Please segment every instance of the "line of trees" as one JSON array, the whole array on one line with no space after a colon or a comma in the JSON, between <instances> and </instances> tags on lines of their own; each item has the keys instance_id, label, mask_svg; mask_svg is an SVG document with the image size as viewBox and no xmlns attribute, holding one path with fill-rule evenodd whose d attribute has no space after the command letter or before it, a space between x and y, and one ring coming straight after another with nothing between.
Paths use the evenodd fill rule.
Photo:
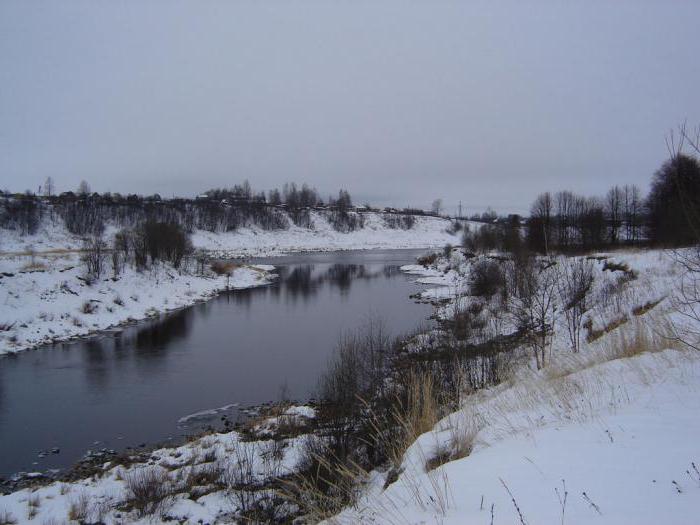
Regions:
<instances>
[{"instance_id":1,"label":"line of trees","mask_svg":"<svg viewBox=\"0 0 700 525\"><path fill-rule=\"evenodd\" d=\"M301 227L312 228L311 208L325 216L337 231L352 231L363 226L363 218L354 211L350 194L345 190L340 190L337 197L330 197L324 203L316 190L305 185L299 189L294 183L285 185L282 191L272 189L267 198L263 192L255 194L247 181L232 188L212 190L195 199L176 198L164 200L159 195L145 196L133 194L125 196L115 193L90 193L87 183L81 184L78 192L65 192L55 196L52 180L43 186L43 197L29 192L22 194L0 193L0 228L15 230L24 235L35 233L44 219L61 219L69 232L82 236L100 236L108 223L121 228L132 228L147 222L177 224L189 233L197 229L215 232L231 231L248 226L256 226L266 230L281 230L289 228L290 222Z\"/></svg>"},{"instance_id":2,"label":"line of trees","mask_svg":"<svg viewBox=\"0 0 700 525\"><path fill-rule=\"evenodd\" d=\"M541 253L582 251L626 245L647 245L667 247L695 245L700 237L700 163L697 157L675 152L653 175L649 194L645 198L637 185L614 186L602 197L590 197L576 194L570 191L546 192L539 195L531 205L529 218L524 219L517 214L499 218L494 212L475 218L486 224L476 228L465 227L462 241L464 248L471 252L497 250L509 252L527 249Z\"/></svg>"},{"instance_id":3,"label":"line of trees","mask_svg":"<svg viewBox=\"0 0 700 525\"><path fill-rule=\"evenodd\" d=\"M241 184L237 184L230 188L217 188L206 191L202 196L214 200L225 200L233 202L243 202L263 204L268 204L274 206L282 206L293 209L317 207L327 207L347 210L352 207L352 198L347 190L340 189L337 197L329 196L325 203L316 188L311 187L305 183L299 187L294 183L286 183L281 190L276 188L270 190L267 194L263 191L255 192L247 180Z\"/></svg>"},{"instance_id":4,"label":"line of trees","mask_svg":"<svg viewBox=\"0 0 700 525\"><path fill-rule=\"evenodd\" d=\"M109 256L111 255L111 266L112 278L117 279L128 264L140 272L160 262L166 263L177 269L181 268L194 252L189 234L178 224L164 222L146 221L132 228L125 228L116 233L111 246L99 235L87 236L83 242L81 258L86 270L85 275L88 280L99 280L107 273Z\"/></svg>"},{"instance_id":5,"label":"line of trees","mask_svg":"<svg viewBox=\"0 0 700 525\"><path fill-rule=\"evenodd\" d=\"M641 192L636 185L613 186L603 198L581 196L569 191L563 191L553 194L546 192L539 195L532 204L526 230L527 242L531 248L541 252L553 250L589 249L624 243L631 244L637 243L643 238L642 231L645 210Z\"/></svg>"},{"instance_id":6,"label":"line of trees","mask_svg":"<svg viewBox=\"0 0 700 525\"><path fill-rule=\"evenodd\" d=\"M625 244L637 244L642 242L658 246L687 246L695 243L699 237L695 225L700 214L700 163L695 156L676 153L654 173L649 194L644 199L638 186L613 186L603 198L585 197L565 191L554 194L544 193L538 196L532 206L526 232L527 241L531 248L541 252L552 250L590 249Z\"/></svg>"}]
</instances>

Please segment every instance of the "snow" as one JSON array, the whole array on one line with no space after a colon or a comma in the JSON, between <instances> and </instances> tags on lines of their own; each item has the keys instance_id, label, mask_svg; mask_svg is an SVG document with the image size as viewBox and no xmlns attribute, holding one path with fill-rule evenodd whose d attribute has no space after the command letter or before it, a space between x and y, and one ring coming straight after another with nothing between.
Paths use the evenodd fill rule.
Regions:
<instances>
[{"instance_id":1,"label":"snow","mask_svg":"<svg viewBox=\"0 0 700 525\"><path fill-rule=\"evenodd\" d=\"M29 256L6 256L0 259L0 271L6 272L0 276L0 323L5 329L0 332L0 354L11 353L49 343L87 335L127 323L156 316L161 313L189 306L196 302L206 300L226 289L228 280L223 276L200 276L161 265L139 272L128 266L116 280L104 277L91 285L83 280L84 270L76 253L44 253L35 256L33 266ZM268 284L274 277L269 267L241 266L235 269L229 283L231 289L248 288Z\"/></svg>"},{"instance_id":2,"label":"snow","mask_svg":"<svg viewBox=\"0 0 700 525\"><path fill-rule=\"evenodd\" d=\"M250 461L250 477L254 481L291 473L298 462L303 438L291 439L279 450L272 441L246 442L235 432L224 434L213 434L179 447L153 450L147 463L139 463L129 466L108 466L102 474L89 479L70 483L55 482L37 489L24 489L0 497L0 518L6 512L19 523L47 523L51 518L56 522L67 522L71 506L79 503L83 499L87 500L87 522L102 522L107 524L128 523L148 524L178 521L182 523L231 523L230 513L236 508L236 501L228 491L219 490L196 497L188 497L187 493L180 493L166 499L158 514L139 518L136 513L115 509L130 496L126 481L140 472L155 472L168 477L170 483L181 484L192 474L217 467L225 473L226 462L234 458L242 462ZM28 514L30 500L38 501L35 514L31 519ZM276 451L279 459L273 461L269 459L272 451Z\"/></svg>"},{"instance_id":3,"label":"snow","mask_svg":"<svg viewBox=\"0 0 700 525\"><path fill-rule=\"evenodd\" d=\"M223 253L232 257L275 256L298 252L406 248L441 248L447 244L459 244L462 236L447 231L452 224L450 220L431 216L414 216L415 223L409 230L387 228L383 213L363 212L364 227L352 232L346 233L335 231L324 215L316 211L309 211L313 227L307 228L292 225L286 230L264 230L258 227L244 227L232 232L211 232L197 229L191 236L195 248ZM0 229L0 253L25 253L30 246L38 252L53 250L75 250L81 247L83 239L67 232L60 221L53 222L45 219L35 234L23 236L16 231ZM109 242L119 229L110 223L102 236Z\"/></svg>"},{"instance_id":4,"label":"snow","mask_svg":"<svg viewBox=\"0 0 700 525\"><path fill-rule=\"evenodd\" d=\"M252 426L251 431L256 437L261 438L272 436L282 428L287 427L303 427L308 421L316 417L316 410L312 407L305 405L294 405L287 408L279 415L264 418Z\"/></svg>"},{"instance_id":5,"label":"snow","mask_svg":"<svg viewBox=\"0 0 700 525\"><path fill-rule=\"evenodd\" d=\"M387 228L381 213L362 213L365 220L364 227L353 232L343 233L334 230L324 216L316 212L310 212L313 225L312 229L303 228L292 225L288 230L269 231L258 228L242 228L234 232L216 233L199 230L193 234L193 242L196 247L225 254L233 257L274 256L297 252L355 250L365 249L440 248L448 244L456 244L460 242L460 237L446 231L451 223L445 219L428 216L416 216L414 226L409 230Z\"/></svg>"},{"instance_id":6,"label":"snow","mask_svg":"<svg viewBox=\"0 0 700 525\"><path fill-rule=\"evenodd\" d=\"M316 413L315 409L309 406L292 406L286 410L284 414L287 416L300 417L311 419L316 418Z\"/></svg>"},{"instance_id":7,"label":"snow","mask_svg":"<svg viewBox=\"0 0 700 525\"><path fill-rule=\"evenodd\" d=\"M399 479L382 492L384 476L376 472L364 499L328 523L434 523L453 524L490 522L492 504L496 523L520 523L517 511L505 487L511 491L527 523L562 523L562 510L555 489L567 497L564 523L626 524L693 523L700 509L700 475L691 465L698 465L700 446L695 438L700 430L700 355L690 351L670 350L602 363L572 374L557 384L542 376L504 390L496 387L436 425L434 430L420 437L407 451ZM477 416L481 422L471 454L426 473L425 462L455 434L450 430Z\"/></svg>"},{"instance_id":8,"label":"snow","mask_svg":"<svg viewBox=\"0 0 700 525\"><path fill-rule=\"evenodd\" d=\"M217 414L228 411L241 405L238 403L232 403L223 406L211 409L202 410L182 417L178 419L178 424L182 425L189 422L193 420L202 419L208 418Z\"/></svg>"}]
</instances>

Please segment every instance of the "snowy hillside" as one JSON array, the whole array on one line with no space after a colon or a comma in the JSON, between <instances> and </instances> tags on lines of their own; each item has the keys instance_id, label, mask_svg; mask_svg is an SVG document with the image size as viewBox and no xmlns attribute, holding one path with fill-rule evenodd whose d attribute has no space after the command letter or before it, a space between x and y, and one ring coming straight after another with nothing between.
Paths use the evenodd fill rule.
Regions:
<instances>
[{"instance_id":1,"label":"snowy hillside","mask_svg":"<svg viewBox=\"0 0 700 525\"><path fill-rule=\"evenodd\" d=\"M365 249L422 248L442 247L448 244L459 244L461 239L460 235L447 232L452 223L445 219L428 216L416 216L414 225L409 229L391 228L387 226L381 213L366 213L363 228L347 233L337 232L322 214L311 212L312 225L310 229L293 226L286 230L264 230L257 228L246 228L230 233L213 233L199 230L192 236L195 247L223 252L231 256L246 256L275 255L303 251L327 251Z\"/></svg>"},{"instance_id":2,"label":"snowy hillside","mask_svg":"<svg viewBox=\"0 0 700 525\"><path fill-rule=\"evenodd\" d=\"M432 216L415 216L412 228L390 228L383 213L373 212L363 213L364 222L363 227L351 232L340 232L333 228L324 214L311 210L310 215L311 224L309 228L296 226L291 221L287 229L266 230L258 227L243 227L231 232L214 232L196 229L192 235L193 247L225 253L229 257L271 256L304 251L329 251L342 250L441 247L447 244L459 244L461 235L448 233L452 221ZM70 234L59 219L53 221L45 218L34 235L20 235L17 230L0 229L0 253L24 253L30 248L37 251L79 249L82 241L81 236ZM118 230L116 226L107 223L103 237L109 242Z\"/></svg>"},{"instance_id":3,"label":"snowy hillside","mask_svg":"<svg viewBox=\"0 0 700 525\"><path fill-rule=\"evenodd\" d=\"M516 381L469 398L463 409L444 418L432 431L420 437L406 452L398 479L384 491L385 474L374 472L364 497L352 508L327 522L331 524L373 523L380 524L548 523L597 524L693 524L700 511L700 449L695 438L700 429L700 355L694 352L667 350L592 365L573 372L564 371L571 361L538 377L519 377ZM469 454L428 471L426 465L429 459L449 453L458 446L471 448Z\"/></svg>"}]
</instances>

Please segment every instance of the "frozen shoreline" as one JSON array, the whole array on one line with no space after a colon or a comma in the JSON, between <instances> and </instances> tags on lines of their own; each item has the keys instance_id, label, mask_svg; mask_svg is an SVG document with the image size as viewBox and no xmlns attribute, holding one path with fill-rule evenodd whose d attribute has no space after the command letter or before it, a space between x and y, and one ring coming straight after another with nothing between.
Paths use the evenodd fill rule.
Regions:
<instances>
[{"instance_id":1,"label":"frozen shoreline","mask_svg":"<svg viewBox=\"0 0 700 525\"><path fill-rule=\"evenodd\" d=\"M199 276L177 271L170 267L160 265L141 273L127 267L117 279L105 278L88 286L82 276L83 271L76 254L47 254L35 256L34 270L21 270L24 258L3 259L1 268L3 273L0 279L0 302L3 306L0 321L3 329L0 333L0 356L51 344L94 335L190 306L211 299L223 291L263 286L273 281L275 277L269 267L243 266L235 269L228 283L225 276Z\"/></svg>"}]
</instances>

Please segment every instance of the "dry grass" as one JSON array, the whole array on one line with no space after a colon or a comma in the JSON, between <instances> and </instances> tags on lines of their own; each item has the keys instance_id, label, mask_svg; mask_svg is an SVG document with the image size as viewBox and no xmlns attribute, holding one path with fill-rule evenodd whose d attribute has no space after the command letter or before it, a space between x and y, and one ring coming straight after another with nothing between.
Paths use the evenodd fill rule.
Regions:
<instances>
[{"instance_id":1,"label":"dry grass","mask_svg":"<svg viewBox=\"0 0 700 525\"><path fill-rule=\"evenodd\" d=\"M429 471L434 469L449 462L461 459L470 455L473 449L476 437L481 427L476 417L465 419L450 417L449 432L450 436L448 442L443 445L438 446L434 454L426 461L425 470Z\"/></svg>"},{"instance_id":2,"label":"dry grass","mask_svg":"<svg viewBox=\"0 0 700 525\"><path fill-rule=\"evenodd\" d=\"M68 520L80 523L83 523L87 521L89 512L89 497L84 493L80 493L76 498L71 500L68 512Z\"/></svg>"},{"instance_id":3,"label":"dry grass","mask_svg":"<svg viewBox=\"0 0 700 525\"><path fill-rule=\"evenodd\" d=\"M16 519L9 511L3 510L1 511L0 512L0 525L14 525L18 523Z\"/></svg>"},{"instance_id":4,"label":"dry grass","mask_svg":"<svg viewBox=\"0 0 700 525\"><path fill-rule=\"evenodd\" d=\"M38 261L32 261L34 262L29 262L25 264L21 267L21 271L46 271L47 267L45 263Z\"/></svg>"},{"instance_id":5,"label":"dry grass","mask_svg":"<svg viewBox=\"0 0 700 525\"><path fill-rule=\"evenodd\" d=\"M625 314L610 321L601 329L594 329L590 320L584 327L587 331L586 342L591 343L599 339L606 334L607 334L623 325L629 321L629 317Z\"/></svg>"},{"instance_id":6,"label":"dry grass","mask_svg":"<svg viewBox=\"0 0 700 525\"><path fill-rule=\"evenodd\" d=\"M620 331L613 336L611 343L608 347L612 358L629 358L647 352L656 352L671 348L679 349L683 347L673 336L673 327L670 321L664 318L657 318L644 321L636 321L633 325L631 330Z\"/></svg>"},{"instance_id":7,"label":"dry grass","mask_svg":"<svg viewBox=\"0 0 700 525\"><path fill-rule=\"evenodd\" d=\"M307 523L315 523L329 519L331 523L335 523L333 517L346 507L356 502L361 484L367 478L368 474L361 466L351 460L342 461L326 448L322 440L311 438L307 440L301 463L307 467L289 480L282 480L281 497L299 508Z\"/></svg>"},{"instance_id":8,"label":"dry grass","mask_svg":"<svg viewBox=\"0 0 700 525\"><path fill-rule=\"evenodd\" d=\"M125 483L129 496L127 502L128 506L136 510L138 515L142 517L164 511L168 501L173 494L173 489L171 481L165 470L153 467L140 469L131 472L125 476Z\"/></svg>"},{"instance_id":9,"label":"dry grass","mask_svg":"<svg viewBox=\"0 0 700 525\"><path fill-rule=\"evenodd\" d=\"M663 298L655 301L649 301L642 305L638 306L633 309L633 314L636 316L640 316L645 314L654 308L663 301Z\"/></svg>"},{"instance_id":10,"label":"dry grass","mask_svg":"<svg viewBox=\"0 0 700 525\"><path fill-rule=\"evenodd\" d=\"M421 435L431 430L440 419L440 401L438 392L433 378L430 374L411 372L406 383L406 402L395 405L393 415L401 430L399 439L392 439L391 443L385 444L391 452L390 457L394 465L400 465L403 456L408 447Z\"/></svg>"},{"instance_id":11,"label":"dry grass","mask_svg":"<svg viewBox=\"0 0 700 525\"><path fill-rule=\"evenodd\" d=\"M27 519L32 520L38 514L38 510L41 506L41 502L40 498L38 494L33 494L28 497L27 502Z\"/></svg>"},{"instance_id":12,"label":"dry grass","mask_svg":"<svg viewBox=\"0 0 700 525\"><path fill-rule=\"evenodd\" d=\"M213 261L210 265L211 270L218 275L225 275L230 276L240 265L234 263L229 261Z\"/></svg>"}]
</instances>

